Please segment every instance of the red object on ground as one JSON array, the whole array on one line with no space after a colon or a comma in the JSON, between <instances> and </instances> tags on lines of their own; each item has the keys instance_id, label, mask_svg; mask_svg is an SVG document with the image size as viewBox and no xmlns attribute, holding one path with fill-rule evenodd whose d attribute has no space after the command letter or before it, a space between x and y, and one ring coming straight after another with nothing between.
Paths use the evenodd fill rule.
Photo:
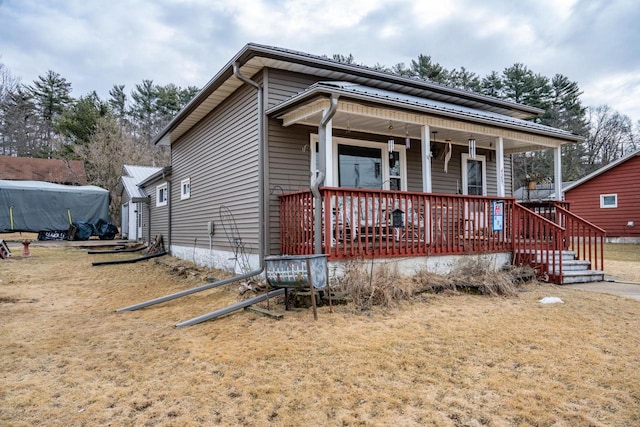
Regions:
<instances>
[{"instance_id":1,"label":"red object on ground","mask_svg":"<svg viewBox=\"0 0 640 427\"><path fill-rule=\"evenodd\" d=\"M23 244L23 250L22 255L23 257L27 257L30 256L30 252L29 247L30 241L24 241Z\"/></svg>"}]
</instances>

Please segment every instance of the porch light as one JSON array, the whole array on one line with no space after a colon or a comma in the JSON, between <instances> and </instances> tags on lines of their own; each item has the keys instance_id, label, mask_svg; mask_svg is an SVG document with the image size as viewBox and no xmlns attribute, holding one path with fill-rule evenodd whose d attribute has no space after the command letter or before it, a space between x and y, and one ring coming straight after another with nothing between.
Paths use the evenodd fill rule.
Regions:
<instances>
[{"instance_id":1,"label":"porch light","mask_svg":"<svg viewBox=\"0 0 640 427\"><path fill-rule=\"evenodd\" d=\"M475 159L476 157L476 142L475 138L470 138L468 139L469 149L469 153L468 151L469 156L471 159Z\"/></svg>"},{"instance_id":2,"label":"porch light","mask_svg":"<svg viewBox=\"0 0 640 427\"><path fill-rule=\"evenodd\" d=\"M408 126L409 125L405 124L405 145L407 149L410 149L410 146L411 142L408 130Z\"/></svg>"}]
</instances>

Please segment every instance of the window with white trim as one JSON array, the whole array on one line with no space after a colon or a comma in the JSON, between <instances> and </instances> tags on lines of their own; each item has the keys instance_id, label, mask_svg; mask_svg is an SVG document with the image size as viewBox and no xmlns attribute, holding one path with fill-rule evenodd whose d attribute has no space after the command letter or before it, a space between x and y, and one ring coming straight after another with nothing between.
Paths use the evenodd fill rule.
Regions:
<instances>
[{"instance_id":1,"label":"window with white trim","mask_svg":"<svg viewBox=\"0 0 640 427\"><path fill-rule=\"evenodd\" d=\"M406 147L400 144L394 146L390 153L388 143L384 143L335 137L333 137L333 165L334 181L341 187L396 190L407 191L406 173ZM318 153L318 135L311 134L311 181L314 181L319 164Z\"/></svg>"},{"instance_id":2,"label":"window with white trim","mask_svg":"<svg viewBox=\"0 0 640 427\"><path fill-rule=\"evenodd\" d=\"M603 194L601 195L600 196L600 208L617 208L618 203L617 202L617 194Z\"/></svg>"},{"instance_id":3,"label":"window with white trim","mask_svg":"<svg viewBox=\"0 0 640 427\"><path fill-rule=\"evenodd\" d=\"M156 206L158 207L162 206L166 206L168 202L168 196L167 183L164 183L157 186L156 187Z\"/></svg>"},{"instance_id":4,"label":"window with white trim","mask_svg":"<svg viewBox=\"0 0 640 427\"><path fill-rule=\"evenodd\" d=\"M190 198L190 190L191 192L190 183L190 178L186 178L188 179L183 179L181 182L181 200L188 199Z\"/></svg>"}]
</instances>

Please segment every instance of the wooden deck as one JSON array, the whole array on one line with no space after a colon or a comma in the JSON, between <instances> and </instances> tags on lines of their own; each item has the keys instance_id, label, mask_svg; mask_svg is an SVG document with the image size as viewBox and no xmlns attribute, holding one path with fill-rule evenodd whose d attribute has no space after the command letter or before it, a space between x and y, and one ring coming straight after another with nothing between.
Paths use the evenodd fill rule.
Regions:
<instances>
[{"instance_id":1,"label":"wooden deck","mask_svg":"<svg viewBox=\"0 0 640 427\"><path fill-rule=\"evenodd\" d=\"M579 260L586 260L596 269L602 269L604 231L569 212L567 204L559 203L530 210L510 198L338 188L321 188L321 248L330 261L371 257L381 258L492 253L512 253L515 265L528 264L550 275L550 281L560 283L563 276L563 258L556 261L552 254L564 250L574 250ZM280 195L280 233L281 253L289 255L314 254L314 207L316 202L309 190ZM541 269L539 258L528 255L538 253L546 264Z\"/></svg>"}]
</instances>

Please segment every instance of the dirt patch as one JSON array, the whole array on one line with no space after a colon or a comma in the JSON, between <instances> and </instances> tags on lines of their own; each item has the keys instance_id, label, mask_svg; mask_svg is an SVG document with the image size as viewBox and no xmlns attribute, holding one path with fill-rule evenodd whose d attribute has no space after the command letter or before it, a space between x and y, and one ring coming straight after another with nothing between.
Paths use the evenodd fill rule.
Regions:
<instances>
[{"instance_id":1,"label":"dirt patch","mask_svg":"<svg viewBox=\"0 0 640 427\"><path fill-rule=\"evenodd\" d=\"M138 311L115 313L117 308L189 288L223 273L199 269L167 256L135 264L91 267L91 261L126 258L132 254L90 255L79 249L34 245L31 258L14 257L0 262L0 309L0 371L4 382L0 388L0 425L36 425L52 419L59 425L590 425L637 425L640 421L640 372L635 368L640 357L639 301L545 285L527 286L514 296L482 296L460 293L422 294L420 301L406 301L384 309L377 307L358 313L351 305L319 308L319 321L314 322L311 310L287 312L280 322L251 312L239 312L194 327L174 328L176 323L239 301L238 284L217 288ZM538 302L544 296L559 296L565 304L543 305ZM269 309L284 312L283 307L271 301ZM638 267L638 262L624 261L630 271Z\"/></svg>"}]
</instances>

